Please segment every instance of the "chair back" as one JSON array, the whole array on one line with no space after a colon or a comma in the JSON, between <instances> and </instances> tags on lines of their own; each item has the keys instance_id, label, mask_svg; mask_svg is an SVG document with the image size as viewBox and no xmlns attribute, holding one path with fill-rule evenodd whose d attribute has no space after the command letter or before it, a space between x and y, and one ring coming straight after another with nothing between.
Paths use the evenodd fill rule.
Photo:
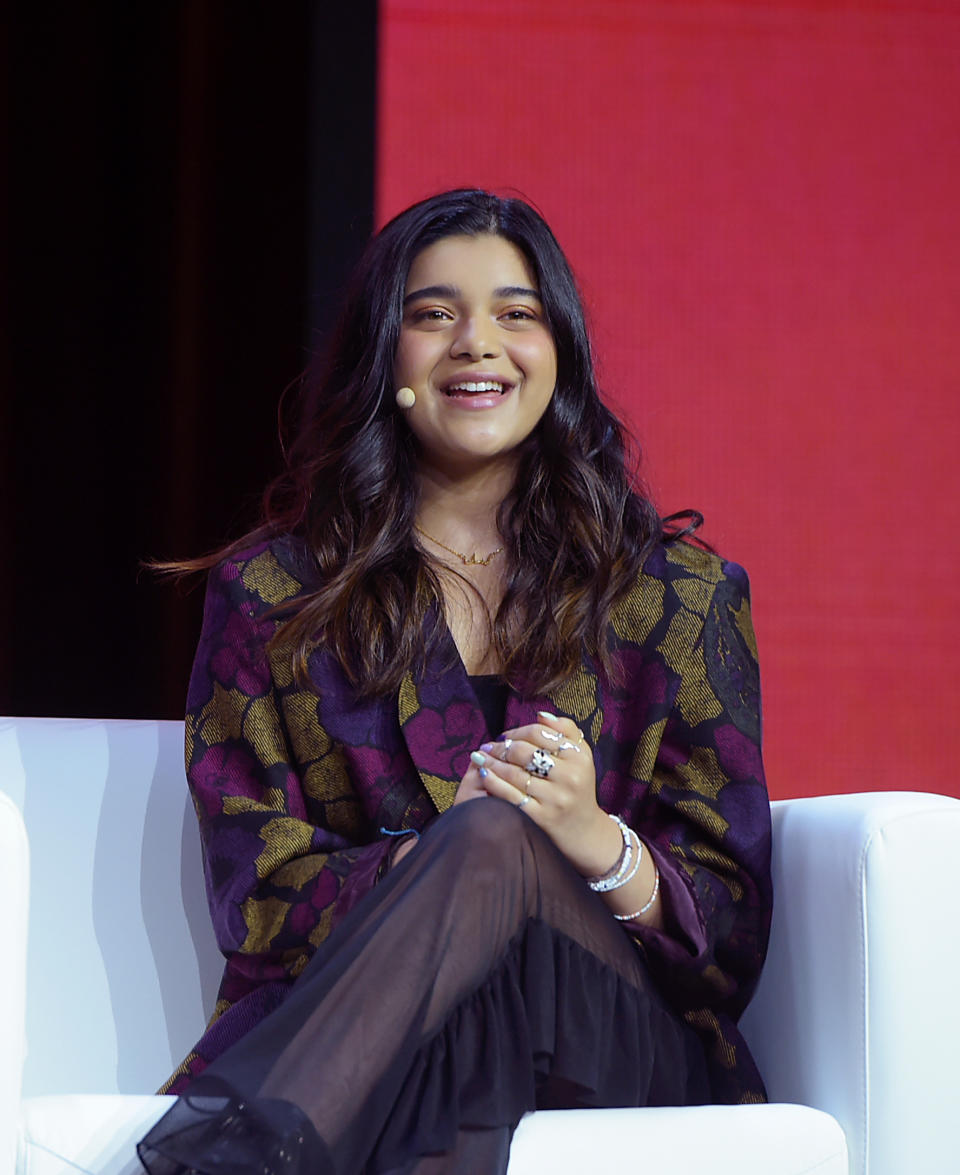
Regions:
<instances>
[{"instance_id":1,"label":"chair back","mask_svg":"<svg viewBox=\"0 0 960 1175\"><path fill-rule=\"evenodd\" d=\"M156 1089L197 1041L213 1008L223 961L216 947L206 904L197 824L183 774L183 722L21 718L0 720L0 786L22 810L29 838L31 863L30 921L27 964L27 1047L23 1095L63 1093L148 1093Z\"/></svg>"}]
</instances>

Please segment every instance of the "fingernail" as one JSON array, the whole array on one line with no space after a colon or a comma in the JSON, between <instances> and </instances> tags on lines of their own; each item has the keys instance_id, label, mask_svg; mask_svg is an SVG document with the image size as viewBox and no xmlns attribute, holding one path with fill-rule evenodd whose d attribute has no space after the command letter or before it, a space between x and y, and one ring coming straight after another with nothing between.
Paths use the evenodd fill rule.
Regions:
<instances>
[{"instance_id":1,"label":"fingernail","mask_svg":"<svg viewBox=\"0 0 960 1175\"><path fill-rule=\"evenodd\" d=\"M479 776L480 774L481 779L487 779L489 772L485 767L481 767L479 771Z\"/></svg>"},{"instance_id":2,"label":"fingernail","mask_svg":"<svg viewBox=\"0 0 960 1175\"><path fill-rule=\"evenodd\" d=\"M551 720L558 720L558 716L546 711L538 711L538 716Z\"/></svg>"},{"instance_id":3,"label":"fingernail","mask_svg":"<svg viewBox=\"0 0 960 1175\"><path fill-rule=\"evenodd\" d=\"M481 745L480 750L487 753L491 753L494 743L488 742Z\"/></svg>"},{"instance_id":4,"label":"fingernail","mask_svg":"<svg viewBox=\"0 0 960 1175\"><path fill-rule=\"evenodd\" d=\"M486 756L478 751L476 751L471 753L470 758L472 763L479 767L483 767L486 761Z\"/></svg>"}]
</instances>

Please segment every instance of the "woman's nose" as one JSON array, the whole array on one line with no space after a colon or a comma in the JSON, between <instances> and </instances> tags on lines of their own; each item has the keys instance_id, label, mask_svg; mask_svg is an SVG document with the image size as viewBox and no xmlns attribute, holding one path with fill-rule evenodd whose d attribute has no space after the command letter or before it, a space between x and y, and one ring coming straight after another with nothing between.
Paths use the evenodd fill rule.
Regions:
<instances>
[{"instance_id":1,"label":"woman's nose","mask_svg":"<svg viewBox=\"0 0 960 1175\"><path fill-rule=\"evenodd\" d=\"M494 330L488 319L477 315L463 318L452 340L451 353L456 358L469 358L473 360L496 357L499 353Z\"/></svg>"}]
</instances>

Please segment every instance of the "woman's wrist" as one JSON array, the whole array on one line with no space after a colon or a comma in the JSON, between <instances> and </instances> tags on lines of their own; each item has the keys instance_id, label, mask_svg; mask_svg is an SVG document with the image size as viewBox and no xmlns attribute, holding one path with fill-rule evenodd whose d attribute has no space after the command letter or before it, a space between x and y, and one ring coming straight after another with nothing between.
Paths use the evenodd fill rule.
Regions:
<instances>
[{"instance_id":1,"label":"woman's wrist","mask_svg":"<svg viewBox=\"0 0 960 1175\"><path fill-rule=\"evenodd\" d=\"M417 829L391 830L384 827L379 830L386 837L390 838L392 842L387 852L385 860L387 872L391 869L418 843L421 834Z\"/></svg>"},{"instance_id":2,"label":"woman's wrist","mask_svg":"<svg viewBox=\"0 0 960 1175\"><path fill-rule=\"evenodd\" d=\"M393 847L390 858L389 869L395 867L415 846L418 842L418 838L411 837L400 842Z\"/></svg>"},{"instance_id":3,"label":"woman's wrist","mask_svg":"<svg viewBox=\"0 0 960 1175\"><path fill-rule=\"evenodd\" d=\"M622 863L625 848L624 839L618 827L605 812L598 808L595 821L588 835L583 838L581 850L573 861L574 865L584 878L595 879L615 872Z\"/></svg>"},{"instance_id":4,"label":"woman's wrist","mask_svg":"<svg viewBox=\"0 0 960 1175\"><path fill-rule=\"evenodd\" d=\"M660 873L656 859L647 842L640 840L641 854L636 871L632 871L629 881L600 895L616 919L626 926L642 925L662 930L664 925Z\"/></svg>"}]
</instances>

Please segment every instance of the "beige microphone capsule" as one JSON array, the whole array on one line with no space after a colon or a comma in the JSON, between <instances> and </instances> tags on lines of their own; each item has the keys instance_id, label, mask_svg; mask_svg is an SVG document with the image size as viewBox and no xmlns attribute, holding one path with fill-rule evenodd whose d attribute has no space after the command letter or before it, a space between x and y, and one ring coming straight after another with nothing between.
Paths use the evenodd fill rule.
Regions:
<instances>
[{"instance_id":1,"label":"beige microphone capsule","mask_svg":"<svg viewBox=\"0 0 960 1175\"><path fill-rule=\"evenodd\" d=\"M413 407L416 401L416 395L412 388L408 387L401 387L397 392L395 397L398 407L404 410L407 410Z\"/></svg>"}]
</instances>

